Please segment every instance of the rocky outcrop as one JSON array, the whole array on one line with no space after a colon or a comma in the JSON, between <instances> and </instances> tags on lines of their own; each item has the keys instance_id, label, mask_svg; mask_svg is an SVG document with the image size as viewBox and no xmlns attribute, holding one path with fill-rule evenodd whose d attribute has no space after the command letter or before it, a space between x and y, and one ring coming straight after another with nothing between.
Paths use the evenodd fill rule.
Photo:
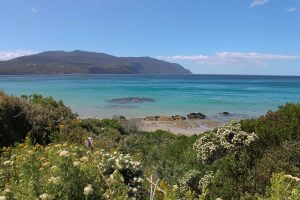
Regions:
<instances>
[{"instance_id":1,"label":"rocky outcrop","mask_svg":"<svg viewBox=\"0 0 300 200\"><path fill-rule=\"evenodd\" d=\"M149 116L143 119L146 121L158 121L159 117L160 116Z\"/></svg>"},{"instance_id":2,"label":"rocky outcrop","mask_svg":"<svg viewBox=\"0 0 300 200\"><path fill-rule=\"evenodd\" d=\"M225 111L225 112L218 113L223 115L226 116L230 115L230 113Z\"/></svg>"},{"instance_id":3,"label":"rocky outcrop","mask_svg":"<svg viewBox=\"0 0 300 200\"><path fill-rule=\"evenodd\" d=\"M187 115L188 119L205 119L206 117L207 116L203 114L199 112L200 113L191 113Z\"/></svg>"},{"instance_id":4,"label":"rocky outcrop","mask_svg":"<svg viewBox=\"0 0 300 200\"><path fill-rule=\"evenodd\" d=\"M176 116L150 116L145 118L144 120L147 121L171 121L182 120L186 120L186 118L182 116L178 115L174 115Z\"/></svg>"},{"instance_id":5,"label":"rocky outcrop","mask_svg":"<svg viewBox=\"0 0 300 200\"><path fill-rule=\"evenodd\" d=\"M107 100L108 103L123 104L138 103L150 102L154 102L155 100L150 98L136 97L126 97L128 98L123 98L115 99Z\"/></svg>"}]
</instances>

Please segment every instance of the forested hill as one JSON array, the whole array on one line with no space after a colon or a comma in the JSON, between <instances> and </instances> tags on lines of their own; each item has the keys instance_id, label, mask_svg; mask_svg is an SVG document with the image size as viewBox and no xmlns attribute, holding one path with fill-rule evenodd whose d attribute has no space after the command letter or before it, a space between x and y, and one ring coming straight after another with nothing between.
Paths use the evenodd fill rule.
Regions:
<instances>
[{"instance_id":1,"label":"forested hill","mask_svg":"<svg viewBox=\"0 0 300 200\"><path fill-rule=\"evenodd\" d=\"M49 51L27 56L20 57L6 61L0 61L0 74L4 75L27 74L191 74L191 72L180 65L175 63L171 63L164 61L148 57L118 57L102 53L89 52L76 50L71 52L61 51Z\"/></svg>"}]
</instances>

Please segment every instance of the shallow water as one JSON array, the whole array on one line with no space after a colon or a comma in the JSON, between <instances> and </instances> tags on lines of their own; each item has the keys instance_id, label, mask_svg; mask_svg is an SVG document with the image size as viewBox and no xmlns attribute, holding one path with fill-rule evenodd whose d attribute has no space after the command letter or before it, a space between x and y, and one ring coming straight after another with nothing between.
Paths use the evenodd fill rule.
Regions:
<instances>
[{"instance_id":1,"label":"shallow water","mask_svg":"<svg viewBox=\"0 0 300 200\"><path fill-rule=\"evenodd\" d=\"M218 113L226 111L232 113L237 117L256 117L287 102L298 102L300 99L300 77L258 76L210 75L111 75L38 75L34 76L0 76L0 89L2 89L8 94L17 95L39 93L48 96L52 96L56 99L62 99L69 106L83 117L111 117L117 114L124 115L128 117L142 117L152 115L173 115L178 114L185 115L191 112L201 112L212 118L218 118L223 119L224 117ZM118 104L108 100L116 99L129 98L129 97L148 98L154 101L142 101L123 103Z\"/></svg>"}]
</instances>

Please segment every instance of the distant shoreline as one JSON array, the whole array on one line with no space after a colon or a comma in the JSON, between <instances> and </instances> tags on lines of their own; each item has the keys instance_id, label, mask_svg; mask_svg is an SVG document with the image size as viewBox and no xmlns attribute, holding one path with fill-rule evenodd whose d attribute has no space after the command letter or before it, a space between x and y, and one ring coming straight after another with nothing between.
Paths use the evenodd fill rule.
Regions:
<instances>
[{"instance_id":1,"label":"distant shoreline","mask_svg":"<svg viewBox=\"0 0 300 200\"><path fill-rule=\"evenodd\" d=\"M247 77L245 76L254 77L291 77L300 78L300 75L272 75L252 74L194 74L196 73L190 74L165 74L161 73L163 74L0 74L0 78L2 75L3 77L6 76L234 76Z\"/></svg>"}]
</instances>

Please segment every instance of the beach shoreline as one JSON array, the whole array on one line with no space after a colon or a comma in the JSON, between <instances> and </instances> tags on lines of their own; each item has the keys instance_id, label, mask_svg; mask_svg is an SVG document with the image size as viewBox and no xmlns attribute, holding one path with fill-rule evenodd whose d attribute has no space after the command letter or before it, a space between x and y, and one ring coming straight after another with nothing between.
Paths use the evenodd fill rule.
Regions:
<instances>
[{"instance_id":1,"label":"beach shoreline","mask_svg":"<svg viewBox=\"0 0 300 200\"><path fill-rule=\"evenodd\" d=\"M167 131L177 135L184 135L188 136L196 134L200 134L207 131L211 131L224 123L224 122L218 120L210 119L203 119L185 120L163 121L147 121L143 119L139 119L140 123L139 127L141 131L153 132L159 130Z\"/></svg>"}]
</instances>

